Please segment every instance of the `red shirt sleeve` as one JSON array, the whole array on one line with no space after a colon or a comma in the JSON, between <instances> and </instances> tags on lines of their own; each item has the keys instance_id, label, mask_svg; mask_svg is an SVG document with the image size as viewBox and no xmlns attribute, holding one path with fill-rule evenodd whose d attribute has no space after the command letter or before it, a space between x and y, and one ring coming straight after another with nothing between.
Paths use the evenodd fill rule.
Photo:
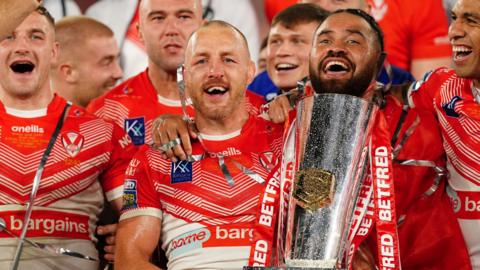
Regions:
<instances>
[{"instance_id":1,"label":"red shirt sleeve","mask_svg":"<svg viewBox=\"0 0 480 270\"><path fill-rule=\"evenodd\" d=\"M131 159L134 155L137 149L133 144L129 136L119 127L116 124L110 123L113 127L113 128L109 149L105 152L110 154L110 158L106 168L102 173L100 178L101 180L102 186L107 196L108 202L121 197L122 193L122 188L124 181L124 173Z\"/></svg>"},{"instance_id":2,"label":"red shirt sleeve","mask_svg":"<svg viewBox=\"0 0 480 270\"><path fill-rule=\"evenodd\" d=\"M448 74L448 70L444 68L440 68L436 70L429 72L425 74L422 80L417 81L411 85L409 93L409 100L410 106L416 108L420 110L427 110L435 114L435 108L434 103L436 96L439 92L440 88L442 84L445 80L444 74Z\"/></svg>"},{"instance_id":3,"label":"red shirt sleeve","mask_svg":"<svg viewBox=\"0 0 480 270\"><path fill-rule=\"evenodd\" d=\"M125 179L123 195L122 217L126 218L143 215L148 215L160 217L162 208L159 195L155 188L154 184L157 176L152 171L148 161L148 156L149 146L143 145L131 161L125 173Z\"/></svg>"}]
</instances>

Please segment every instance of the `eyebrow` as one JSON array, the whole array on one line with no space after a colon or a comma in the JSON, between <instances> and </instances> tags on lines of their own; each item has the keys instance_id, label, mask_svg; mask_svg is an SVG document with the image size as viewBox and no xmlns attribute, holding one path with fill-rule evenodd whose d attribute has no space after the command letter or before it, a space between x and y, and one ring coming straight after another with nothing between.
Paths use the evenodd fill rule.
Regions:
<instances>
[{"instance_id":1,"label":"eyebrow","mask_svg":"<svg viewBox=\"0 0 480 270\"><path fill-rule=\"evenodd\" d=\"M463 17L470 18L472 18L479 19L480 17L478 14L469 12L467 12L463 14Z\"/></svg>"},{"instance_id":2,"label":"eyebrow","mask_svg":"<svg viewBox=\"0 0 480 270\"><path fill-rule=\"evenodd\" d=\"M317 34L317 37L323 35L325 35L333 33L333 31L331 30L322 30L321 32Z\"/></svg>"},{"instance_id":3,"label":"eyebrow","mask_svg":"<svg viewBox=\"0 0 480 270\"><path fill-rule=\"evenodd\" d=\"M354 29L346 29L346 31L350 33L352 35L359 35L364 38L365 38L365 36L361 31Z\"/></svg>"},{"instance_id":4,"label":"eyebrow","mask_svg":"<svg viewBox=\"0 0 480 270\"><path fill-rule=\"evenodd\" d=\"M194 14L194 11L190 9L182 9L175 11L176 14L183 13L189 13Z\"/></svg>"},{"instance_id":5,"label":"eyebrow","mask_svg":"<svg viewBox=\"0 0 480 270\"><path fill-rule=\"evenodd\" d=\"M38 28L34 28L30 30L31 35L32 34L39 33L45 35L46 35L46 32L42 29Z\"/></svg>"},{"instance_id":6,"label":"eyebrow","mask_svg":"<svg viewBox=\"0 0 480 270\"><path fill-rule=\"evenodd\" d=\"M354 29L345 29L345 31L349 33L351 35L359 35L365 38L365 36L361 31ZM318 32L317 37L324 35L327 35L332 33L335 31L330 30L326 29L328 30L322 30L319 34Z\"/></svg>"},{"instance_id":7,"label":"eyebrow","mask_svg":"<svg viewBox=\"0 0 480 270\"><path fill-rule=\"evenodd\" d=\"M149 13L147 17L150 17L156 15L164 15L169 13L163 10L157 10ZM187 13L194 14L194 11L190 9L179 9L181 10L176 10L172 13L176 14Z\"/></svg>"}]
</instances>

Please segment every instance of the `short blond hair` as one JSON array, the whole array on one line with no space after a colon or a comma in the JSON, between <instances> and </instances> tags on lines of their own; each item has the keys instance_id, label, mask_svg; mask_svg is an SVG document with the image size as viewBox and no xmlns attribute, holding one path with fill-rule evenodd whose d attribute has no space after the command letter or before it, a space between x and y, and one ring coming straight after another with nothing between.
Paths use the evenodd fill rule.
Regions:
<instances>
[{"instance_id":1,"label":"short blond hair","mask_svg":"<svg viewBox=\"0 0 480 270\"><path fill-rule=\"evenodd\" d=\"M66 55L78 55L78 50L82 49L84 44L91 38L106 37L114 37L113 31L106 25L96 20L86 16L67 16L60 20L55 25L55 38L59 45L60 46L59 61L62 61Z\"/></svg>"}]
</instances>

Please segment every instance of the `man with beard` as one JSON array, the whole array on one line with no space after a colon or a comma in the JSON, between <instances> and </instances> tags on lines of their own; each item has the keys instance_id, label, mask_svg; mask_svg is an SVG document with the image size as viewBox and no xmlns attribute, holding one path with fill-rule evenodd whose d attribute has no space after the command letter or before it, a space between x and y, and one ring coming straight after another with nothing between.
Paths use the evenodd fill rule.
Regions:
<instances>
[{"instance_id":1,"label":"man with beard","mask_svg":"<svg viewBox=\"0 0 480 270\"><path fill-rule=\"evenodd\" d=\"M263 120L246 109L246 87L255 74L254 62L250 60L247 42L241 33L231 25L220 21L212 21L203 26L192 35L186 48L184 77L187 90L191 97L196 116L196 123L200 140L193 143L193 154L189 160L173 162L162 159L161 152L149 146L144 146L132 160L127 172L124 194L124 208L117 235L116 269L157 269L147 261L160 236L169 261L168 269L239 269L255 260L250 248L254 234L255 221L260 214L261 207L276 208L276 204L265 206L261 199L269 191L278 189L278 182L266 182L268 173L278 162L283 126Z\"/></svg>"},{"instance_id":2,"label":"man with beard","mask_svg":"<svg viewBox=\"0 0 480 270\"><path fill-rule=\"evenodd\" d=\"M443 146L447 155L447 167L449 174L448 181L449 185L448 194L452 200L455 214L460 224L469 252L471 262L474 269L480 269L480 235L478 231L480 224L480 128L480 12L480 2L475 0L459 0L455 5L452 11L452 23L449 29L449 37L453 52L453 69L443 68L438 69L426 75L423 80L412 85L407 95L410 106L419 110L425 110L436 114L443 138Z\"/></svg>"},{"instance_id":3,"label":"man with beard","mask_svg":"<svg viewBox=\"0 0 480 270\"><path fill-rule=\"evenodd\" d=\"M391 96L386 96L380 103L388 126L386 131L391 136L391 148L394 156L393 175L395 186L396 209L401 262L403 269L471 269L464 243L450 205L449 200L445 193L445 181L438 172L445 172L444 152L441 146L441 138L433 116L430 112L404 108L398 100ZM378 98L381 94L375 85L375 74L381 64L383 49L382 34L373 18L358 10L341 10L329 16L316 32L310 60L310 77L313 88L318 93L339 93L362 97L367 99ZM369 242L375 240L370 235ZM380 132L377 127L374 132Z\"/></svg>"},{"instance_id":4,"label":"man with beard","mask_svg":"<svg viewBox=\"0 0 480 270\"><path fill-rule=\"evenodd\" d=\"M310 78L316 93L338 93L352 95L369 99L376 98L381 106L381 111L388 124L383 130L391 139L391 148L394 155L393 174L395 188L396 210L401 261L402 267L406 269L471 269L469 258L461 232L450 205L449 199L445 192L445 179L441 177L445 172L445 154L443 150L441 137L434 115L428 111L411 109L402 105L398 99L388 95L382 98L384 93L376 87L375 75L381 65L383 49L382 34L372 17L359 10L340 10L329 16L320 26L316 32L310 57ZM372 258L363 261L356 255L356 266L370 268L374 263ZM374 233L371 233L367 242L372 251L376 250ZM286 99L286 97L279 97L270 105L270 109L276 106L282 106L278 99ZM285 120L288 113L270 118ZM275 110L276 114L284 110ZM374 132L379 132L378 127Z\"/></svg>"}]
</instances>

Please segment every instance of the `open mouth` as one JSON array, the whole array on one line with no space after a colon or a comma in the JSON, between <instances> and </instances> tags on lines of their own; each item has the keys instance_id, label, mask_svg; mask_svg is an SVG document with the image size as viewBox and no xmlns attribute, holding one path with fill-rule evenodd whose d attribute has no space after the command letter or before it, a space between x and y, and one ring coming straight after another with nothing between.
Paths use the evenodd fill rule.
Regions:
<instances>
[{"instance_id":1,"label":"open mouth","mask_svg":"<svg viewBox=\"0 0 480 270\"><path fill-rule=\"evenodd\" d=\"M345 63L340 61L327 61L323 69L325 73L345 73L350 71L350 67Z\"/></svg>"},{"instance_id":2,"label":"open mouth","mask_svg":"<svg viewBox=\"0 0 480 270\"><path fill-rule=\"evenodd\" d=\"M455 60L462 60L469 56L472 52L472 49L466 46L453 46L454 61Z\"/></svg>"},{"instance_id":3,"label":"open mouth","mask_svg":"<svg viewBox=\"0 0 480 270\"><path fill-rule=\"evenodd\" d=\"M228 87L218 86L210 86L212 87L205 88L204 91L206 93L209 95L222 95L229 91L229 89Z\"/></svg>"},{"instance_id":4,"label":"open mouth","mask_svg":"<svg viewBox=\"0 0 480 270\"><path fill-rule=\"evenodd\" d=\"M11 70L16 73L27 74L25 73L30 73L34 70L35 66L32 62L28 61L16 61L10 65Z\"/></svg>"},{"instance_id":5,"label":"open mouth","mask_svg":"<svg viewBox=\"0 0 480 270\"><path fill-rule=\"evenodd\" d=\"M276 65L275 64L275 69L278 71L287 71L295 69L299 66L297 65L286 63L281 63Z\"/></svg>"}]
</instances>

